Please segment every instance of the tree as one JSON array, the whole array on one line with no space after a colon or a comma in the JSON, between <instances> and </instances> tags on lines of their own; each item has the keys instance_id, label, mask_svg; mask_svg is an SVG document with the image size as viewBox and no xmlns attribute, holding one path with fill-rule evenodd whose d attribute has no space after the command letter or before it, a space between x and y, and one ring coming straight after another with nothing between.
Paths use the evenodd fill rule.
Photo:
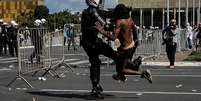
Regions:
<instances>
[{"instance_id":1,"label":"tree","mask_svg":"<svg viewBox=\"0 0 201 101\"><path fill-rule=\"evenodd\" d=\"M80 23L79 18L80 14L78 13L73 14L67 9L65 10L57 13L49 14L48 20L47 18L49 28L50 30L54 30L56 28L63 28L64 25L70 23L78 24Z\"/></svg>"},{"instance_id":2,"label":"tree","mask_svg":"<svg viewBox=\"0 0 201 101\"><path fill-rule=\"evenodd\" d=\"M34 17L37 19L47 18L49 14L49 10L46 6L42 5L41 6L37 6L34 12Z\"/></svg>"},{"instance_id":3,"label":"tree","mask_svg":"<svg viewBox=\"0 0 201 101\"><path fill-rule=\"evenodd\" d=\"M34 17L33 15L35 14L33 12L29 12L27 13L21 13L21 14L17 16L16 20L20 26L25 27L25 26L30 27L31 27L35 24L33 22L35 18Z\"/></svg>"}]
</instances>

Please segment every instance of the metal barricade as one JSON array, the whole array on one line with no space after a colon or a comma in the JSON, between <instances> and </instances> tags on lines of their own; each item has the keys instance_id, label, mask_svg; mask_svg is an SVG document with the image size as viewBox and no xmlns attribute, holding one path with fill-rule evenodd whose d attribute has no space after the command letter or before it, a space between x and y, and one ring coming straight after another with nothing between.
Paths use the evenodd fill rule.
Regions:
<instances>
[{"instance_id":1,"label":"metal barricade","mask_svg":"<svg viewBox=\"0 0 201 101\"><path fill-rule=\"evenodd\" d=\"M64 27L64 34L68 34L66 35L64 35L66 39L65 38L64 44L66 45L67 42L67 47L70 53L71 48L72 48L75 50L73 51L74 53L81 44L80 42L81 38L81 25L79 24L65 24Z\"/></svg>"},{"instance_id":2,"label":"metal barricade","mask_svg":"<svg viewBox=\"0 0 201 101\"><path fill-rule=\"evenodd\" d=\"M161 45L162 41L161 35L161 30L144 30L144 29L141 31L137 31L142 33L138 33L139 40L139 44L136 51L136 55L143 55L145 57L154 57L160 54L162 50L161 51L162 47Z\"/></svg>"},{"instance_id":3,"label":"metal barricade","mask_svg":"<svg viewBox=\"0 0 201 101\"><path fill-rule=\"evenodd\" d=\"M7 86L10 86L16 79L20 78L24 80L29 87L33 88L33 87L26 79L22 77L22 73L23 74L35 73L33 75L40 71L45 71L45 73L41 76L45 76L48 72L49 73L53 76L55 76L59 77L59 75L58 70L64 72L66 71L64 69L72 70L72 69L69 65L64 63L64 55L63 34L63 30L51 33L47 30L49 29L41 28L23 28L18 30L17 38L18 42L18 74L15 79L10 82Z\"/></svg>"}]
</instances>

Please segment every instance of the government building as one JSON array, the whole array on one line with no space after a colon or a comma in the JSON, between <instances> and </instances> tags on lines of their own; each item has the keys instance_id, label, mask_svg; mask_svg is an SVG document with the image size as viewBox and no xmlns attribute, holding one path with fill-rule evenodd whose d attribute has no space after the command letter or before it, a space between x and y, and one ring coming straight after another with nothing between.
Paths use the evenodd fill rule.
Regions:
<instances>
[{"instance_id":1,"label":"government building","mask_svg":"<svg viewBox=\"0 0 201 101\"><path fill-rule=\"evenodd\" d=\"M44 0L0 0L0 19L2 19L6 22L10 22L10 21L15 19L20 13L24 13L32 11L35 11L33 10L37 7L36 6L40 5L44 5Z\"/></svg>"},{"instance_id":2,"label":"government building","mask_svg":"<svg viewBox=\"0 0 201 101\"><path fill-rule=\"evenodd\" d=\"M133 15L132 15L137 25L141 27L144 26L148 28L150 26L163 28L167 25L168 25L170 20L172 19L176 19L179 27L184 28L187 22L191 24L193 27L193 25L197 25L200 21L200 4L201 0L118 0L118 3L122 3L129 7L132 7L133 9Z\"/></svg>"}]
</instances>

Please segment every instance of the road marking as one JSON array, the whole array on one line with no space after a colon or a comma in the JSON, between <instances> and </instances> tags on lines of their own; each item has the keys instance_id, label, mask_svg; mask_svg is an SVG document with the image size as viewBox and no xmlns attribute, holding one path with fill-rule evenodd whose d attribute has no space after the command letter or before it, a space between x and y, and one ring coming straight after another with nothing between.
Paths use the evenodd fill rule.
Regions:
<instances>
[{"instance_id":1,"label":"road marking","mask_svg":"<svg viewBox=\"0 0 201 101\"><path fill-rule=\"evenodd\" d=\"M63 61L67 62L80 60L81 59L66 59Z\"/></svg>"},{"instance_id":2,"label":"road marking","mask_svg":"<svg viewBox=\"0 0 201 101\"><path fill-rule=\"evenodd\" d=\"M201 75L181 75L183 74L179 75L180 74L176 75L170 75L172 74L168 75L151 75L154 77L190 77L201 78ZM112 76L114 74L110 73L112 74L101 74L101 76ZM140 75L127 75L129 77L138 76Z\"/></svg>"},{"instance_id":3,"label":"road marking","mask_svg":"<svg viewBox=\"0 0 201 101\"><path fill-rule=\"evenodd\" d=\"M8 58L0 59L0 61L4 61L17 59L18 58L14 57L12 58Z\"/></svg>"},{"instance_id":4,"label":"road marking","mask_svg":"<svg viewBox=\"0 0 201 101\"><path fill-rule=\"evenodd\" d=\"M8 68L3 68L1 69L0 70L1 71L8 71L13 70Z\"/></svg>"},{"instance_id":5,"label":"road marking","mask_svg":"<svg viewBox=\"0 0 201 101\"><path fill-rule=\"evenodd\" d=\"M64 56L77 56L75 55L81 56L85 56L87 54L64 54Z\"/></svg>"},{"instance_id":6,"label":"road marking","mask_svg":"<svg viewBox=\"0 0 201 101\"><path fill-rule=\"evenodd\" d=\"M1 63L13 63L18 61L16 60L10 60L12 61L8 61L0 62Z\"/></svg>"},{"instance_id":7,"label":"road marking","mask_svg":"<svg viewBox=\"0 0 201 101\"><path fill-rule=\"evenodd\" d=\"M201 93L189 92L152 92L138 91L103 91L106 93L111 93L126 94L139 94L137 93L146 94L153 94L168 95L201 95ZM91 92L91 90L65 90L51 89L42 89L38 91L47 92L79 92L83 93L87 92Z\"/></svg>"},{"instance_id":8,"label":"road marking","mask_svg":"<svg viewBox=\"0 0 201 101\"><path fill-rule=\"evenodd\" d=\"M89 63L89 61L87 60L82 60L84 61L72 62L68 64L75 65L80 64Z\"/></svg>"}]
</instances>

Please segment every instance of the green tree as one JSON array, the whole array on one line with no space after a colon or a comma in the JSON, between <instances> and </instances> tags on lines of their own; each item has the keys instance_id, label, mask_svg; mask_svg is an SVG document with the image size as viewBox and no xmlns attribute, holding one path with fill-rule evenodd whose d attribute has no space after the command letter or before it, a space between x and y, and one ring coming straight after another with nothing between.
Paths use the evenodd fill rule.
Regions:
<instances>
[{"instance_id":1,"label":"green tree","mask_svg":"<svg viewBox=\"0 0 201 101\"><path fill-rule=\"evenodd\" d=\"M41 6L37 6L34 12L34 17L37 19L47 18L49 14L49 10L46 6L42 5Z\"/></svg>"},{"instance_id":2,"label":"green tree","mask_svg":"<svg viewBox=\"0 0 201 101\"><path fill-rule=\"evenodd\" d=\"M72 14L67 8L66 10L56 13L50 14L47 20L48 20L48 25L50 29L54 30L56 28L63 28L64 25L68 23L80 24L78 23L80 23L79 18L80 14L78 13Z\"/></svg>"},{"instance_id":3,"label":"green tree","mask_svg":"<svg viewBox=\"0 0 201 101\"><path fill-rule=\"evenodd\" d=\"M25 26L30 27L31 27L35 24L33 22L35 18L34 17L33 15L35 14L32 12L28 12L30 13L21 13L21 14L17 16L16 20L20 26L25 27Z\"/></svg>"}]
</instances>

